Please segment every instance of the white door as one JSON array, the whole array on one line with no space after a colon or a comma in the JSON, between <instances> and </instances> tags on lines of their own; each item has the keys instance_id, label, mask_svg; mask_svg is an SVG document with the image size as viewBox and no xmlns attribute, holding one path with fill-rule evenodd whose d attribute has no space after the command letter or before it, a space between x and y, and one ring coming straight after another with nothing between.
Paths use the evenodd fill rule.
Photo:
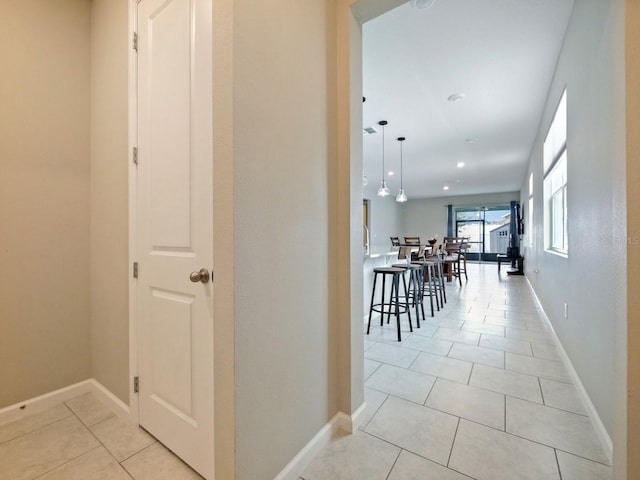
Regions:
<instances>
[{"instance_id":1,"label":"white door","mask_svg":"<svg viewBox=\"0 0 640 480\"><path fill-rule=\"evenodd\" d=\"M213 479L213 304L211 280L206 278L213 266L212 119L211 62L211 0L140 0L137 11L137 109L138 155L136 211L136 234L138 270L137 299L137 326L139 378L139 424L206 478Z\"/></svg>"}]
</instances>

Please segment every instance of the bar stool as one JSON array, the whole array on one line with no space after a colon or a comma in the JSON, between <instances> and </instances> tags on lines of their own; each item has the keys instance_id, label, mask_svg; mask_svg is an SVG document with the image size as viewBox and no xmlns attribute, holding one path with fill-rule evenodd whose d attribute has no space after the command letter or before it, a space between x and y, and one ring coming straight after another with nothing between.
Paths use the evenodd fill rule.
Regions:
<instances>
[{"instance_id":1,"label":"bar stool","mask_svg":"<svg viewBox=\"0 0 640 480\"><path fill-rule=\"evenodd\" d=\"M420 264L412 263L407 263L411 254L411 247L405 246L400 246L398 253L398 259L404 261L404 263L392 264L392 267L397 268L402 268L405 272L409 272L409 281L408 296L407 300L410 300L415 309L417 328L420 328L420 322L419 307L422 312L423 321L426 319L423 305L422 284L422 268Z\"/></svg>"},{"instance_id":2,"label":"bar stool","mask_svg":"<svg viewBox=\"0 0 640 480\"><path fill-rule=\"evenodd\" d=\"M369 335L371 325L372 313L375 311L380 313L380 326L382 326L384 314L387 314L387 323L389 323L392 311L396 317L398 341L401 341L400 314L407 312L409 323L410 331L413 332L408 301L409 297L406 282L404 275L406 269L394 267L380 267L374 269L374 279L372 291L370 308L367 331ZM378 276L382 276L382 290L380 303L374 303L376 287ZM388 303L384 300L386 276L391 276L392 285ZM404 304L400 304L399 285L401 277L404 289Z\"/></svg>"},{"instance_id":3,"label":"bar stool","mask_svg":"<svg viewBox=\"0 0 640 480\"><path fill-rule=\"evenodd\" d=\"M413 290L410 294L412 296L420 297L424 303L424 297L429 296L430 300L431 316L434 317L434 312L433 301L434 295L431 293L434 292L434 263L423 259L420 261L412 261L411 263L419 268L418 275L419 273L419 283L416 284L418 288ZM424 310L422 307L423 315L424 320ZM437 307L439 311L439 306L437 306Z\"/></svg>"},{"instance_id":4,"label":"bar stool","mask_svg":"<svg viewBox=\"0 0 640 480\"><path fill-rule=\"evenodd\" d=\"M424 276L425 285L423 295L425 296L429 296L431 305L432 317L434 316L433 301L435 297L436 308L439 312L441 307L439 296L439 290L437 280L437 261L430 259L426 259L424 262L424 266L425 278Z\"/></svg>"},{"instance_id":5,"label":"bar stool","mask_svg":"<svg viewBox=\"0 0 640 480\"><path fill-rule=\"evenodd\" d=\"M435 253L426 257L429 259L436 262L435 273L436 278L435 281L436 289L438 290L440 301L441 306L444 307L444 304L447 302L444 275L443 260L439 253L437 253L437 249L434 249Z\"/></svg>"},{"instance_id":6,"label":"bar stool","mask_svg":"<svg viewBox=\"0 0 640 480\"><path fill-rule=\"evenodd\" d=\"M423 289L422 280L422 276L423 272L422 265L411 263L409 264L395 264L391 267L398 268L402 268L405 272L409 272L409 282L407 302L412 304L415 309L416 320L417 328L420 328L420 310L424 321L426 319L424 311L422 289Z\"/></svg>"}]
</instances>

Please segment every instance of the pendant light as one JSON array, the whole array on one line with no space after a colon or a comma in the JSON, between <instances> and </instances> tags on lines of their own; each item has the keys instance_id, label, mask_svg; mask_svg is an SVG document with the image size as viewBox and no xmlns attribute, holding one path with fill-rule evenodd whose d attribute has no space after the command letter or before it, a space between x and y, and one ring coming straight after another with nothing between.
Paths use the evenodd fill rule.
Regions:
<instances>
[{"instance_id":1,"label":"pendant light","mask_svg":"<svg viewBox=\"0 0 640 480\"><path fill-rule=\"evenodd\" d=\"M385 155L385 133L384 135L385 126L388 122L386 120L382 120L377 123L382 127L382 174L381 186L378 190L377 195L381 197L385 197L389 195L390 191L386 184L385 177L384 159Z\"/></svg>"},{"instance_id":2,"label":"pendant light","mask_svg":"<svg viewBox=\"0 0 640 480\"><path fill-rule=\"evenodd\" d=\"M404 137L400 137L396 139L400 142L400 152L401 168L400 170L401 184L398 195L396 197L396 202L402 203L407 202L407 197L404 191L403 186L403 150L402 143L407 139Z\"/></svg>"}]
</instances>

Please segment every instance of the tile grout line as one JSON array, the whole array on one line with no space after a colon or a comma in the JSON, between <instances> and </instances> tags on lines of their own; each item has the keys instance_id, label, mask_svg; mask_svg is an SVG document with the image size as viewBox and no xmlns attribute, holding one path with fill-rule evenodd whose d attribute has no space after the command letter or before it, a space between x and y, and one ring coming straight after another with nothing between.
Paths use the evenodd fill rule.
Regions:
<instances>
[{"instance_id":1,"label":"tile grout line","mask_svg":"<svg viewBox=\"0 0 640 480\"><path fill-rule=\"evenodd\" d=\"M559 476L559 479L562 480L562 473L559 462L558 453L557 449L555 447L554 449L554 454L556 462L556 464Z\"/></svg>"},{"instance_id":2,"label":"tile grout line","mask_svg":"<svg viewBox=\"0 0 640 480\"><path fill-rule=\"evenodd\" d=\"M64 402L67 407L77 419L84 428L92 435L95 440L99 443L100 447L95 448L103 448L107 453L120 467L129 477L134 478L129 473L113 454L107 446L103 443L101 439L97 437L90 427L83 422L73 409ZM98 425L112 418L118 416L114 414L93 424L92 426Z\"/></svg>"},{"instance_id":3,"label":"tile grout line","mask_svg":"<svg viewBox=\"0 0 640 480\"><path fill-rule=\"evenodd\" d=\"M541 379L542 378L538 377L538 382L541 396L543 403L544 406L548 406L546 403L543 388L542 390Z\"/></svg>"},{"instance_id":4,"label":"tile grout line","mask_svg":"<svg viewBox=\"0 0 640 480\"><path fill-rule=\"evenodd\" d=\"M449 468L449 466L455 442L460 425L461 421L461 417L458 417L458 420L452 441L451 446L448 457L446 467Z\"/></svg>"},{"instance_id":5,"label":"tile grout line","mask_svg":"<svg viewBox=\"0 0 640 480\"><path fill-rule=\"evenodd\" d=\"M125 458L121 461L118 460L111 451L91 429L91 428L104 423L109 420L113 419L114 417L118 418L118 415L114 414L95 423L90 426L85 424L75 412L67 404L67 407L71 410L73 414L85 428L99 443L104 449L130 478L135 479L131 473L126 468L123 464L126 461L159 442L155 437L145 430L144 430L154 441L150 444L135 452ZM137 428L143 428L138 426Z\"/></svg>"},{"instance_id":6,"label":"tile grout line","mask_svg":"<svg viewBox=\"0 0 640 480\"><path fill-rule=\"evenodd\" d=\"M504 398L504 433L507 433L507 401L509 396L507 394L503 394Z\"/></svg>"},{"instance_id":7,"label":"tile grout line","mask_svg":"<svg viewBox=\"0 0 640 480\"><path fill-rule=\"evenodd\" d=\"M39 431L45 428L72 417L74 414L68 406L63 402L61 403L69 410L70 414L64 417L57 419L46 424L42 425L27 432L17 436L9 439L3 442L0 442L0 446L4 445L18 439ZM21 421L29 416L26 416L21 418L3 425L8 425L13 423L16 421ZM37 415L38 413L35 413L31 415ZM39 412L40 413L44 412Z\"/></svg>"},{"instance_id":8,"label":"tile grout line","mask_svg":"<svg viewBox=\"0 0 640 480\"><path fill-rule=\"evenodd\" d=\"M55 471L56 470L61 468L70 463L75 461L84 456L103 447L99 445L90 449L75 457L71 458L47 471L40 474L34 477L30 477L30 480L36 480Z\"/></svg>"},{"instance_id":9,"label":"tile grout line","mask_svg":"<svg viewBox=\"0 0 640 480\"><path fill-rule=\"evenodd\" d=\"M371 416L366 423L366 425L362 425L358 430L365 432L365 430L369 425L373 419L377 414L382 407L384 405L391 395L387 393L387 397L383 400L376 410ZM368 387L366 388L370 388L372 387ZM385 393L387 392L382 392Z\"/></svg>"},{"instance_id":10,"label":"tile grout line","mask_svg":"<svg viewBox=\"0 0 640 480\"><path fill-rule=\"evenodd\" d=\"M404 449L401 448L392 465L388 473L385 478L385 480L388 480L400 456L404 450Z\"/></svg>"},{"instance_id":11,"label":"tile grout line","mask_svg":"<svg viewBox=\"0 0 640 480\"><path fill-rule=\"evenodd\" d=\"M435 385L438 381L441 378L439 377L434 377L436 378L429 390L422 405L425 407L429 408L433 408L431 407L427 407L426 403L427 404L429 397L433 391L435 387Z\"/></svg>"}]
</instances>

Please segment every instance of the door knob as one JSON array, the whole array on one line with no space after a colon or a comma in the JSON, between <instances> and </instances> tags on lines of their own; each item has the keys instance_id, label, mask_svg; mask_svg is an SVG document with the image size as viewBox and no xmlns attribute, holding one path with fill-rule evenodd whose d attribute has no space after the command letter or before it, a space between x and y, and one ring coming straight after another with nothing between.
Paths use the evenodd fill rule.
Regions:
<instances>
[{"instance_id":1,"label":"door knob","mask_svg":"<svg viewBox=\"0 0 640 480\"><path fill-rule=\"evenodd\" d=\"M205 268L203 268L198 271L195 271L190 274L190 278L191 282L198 283L196 282L201 282L205 284L209 282L210 276L209 271Z\"/></svg>"}]
</instances>

